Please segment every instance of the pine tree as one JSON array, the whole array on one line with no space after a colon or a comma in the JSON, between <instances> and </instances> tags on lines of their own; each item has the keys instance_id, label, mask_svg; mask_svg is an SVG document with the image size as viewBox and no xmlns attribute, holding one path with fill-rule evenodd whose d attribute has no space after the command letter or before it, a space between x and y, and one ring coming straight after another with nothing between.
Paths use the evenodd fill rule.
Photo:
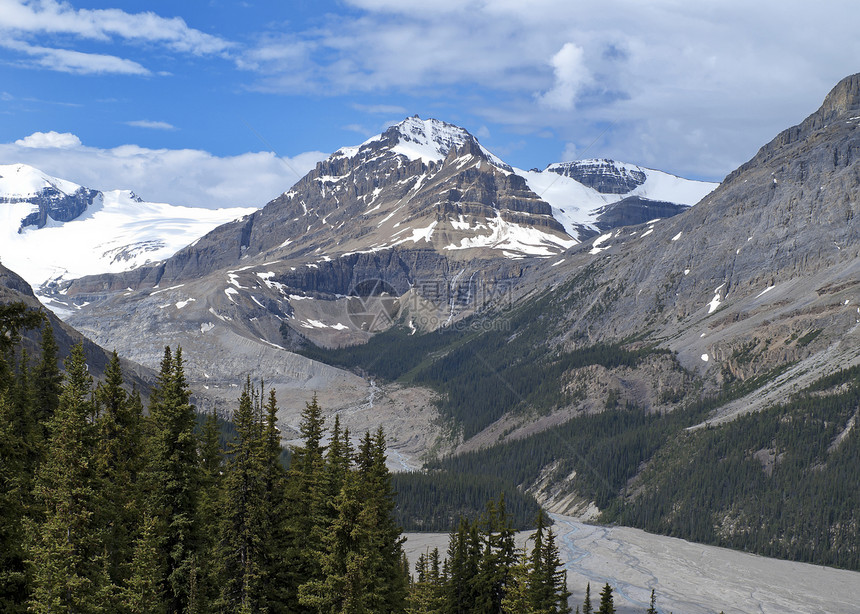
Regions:
<instances>
[{"instance_id":1,"label":"pine tree","mask_svg":"<svg viewBox=\"0 0 860 614\"><path fill-rule=\"evenodd\" d=\"M511 576L508 588L502 600L502 613L507 614L535 614L531 601L530 584L532 572L531 560L524 548L518 556L517 561L511 569Z\"/></svg>"},{"instance_id":2,"label":"pine tree","mask_svg":"<svg viewBox=\"0 0 860 614\"><path fill-rule=\"evenodd\" d=\"M362 440L357 458L357 470L351 473L340 493L337 505L337 518L323 537L322 576L303 584L299 592L301 602L319 612L370 613L386 614L405 611L407 579L401 564L403 539L399 528L393 521L393 494L390 483L390 475L385 464L385 439L380 429L375 436L367 433Z\"/></svg>"},{"instance_id":3,"label":"pine tree","mask_svg":"<svg viewBox=\"0 0 860 614\"><path fill-rule=\"evenodd\" d=\"M121 584L126 577L135 539L141 521L140 514L139 478L143 467L143 456L142 411L140 406L123 388L123 375L118 355L114 351L105 371L104 381L96 388L97 416L96 427L98 436L95 463L103 494L100 520L105 536L106 555L108 559L108 573L113 583Z\"/></svg>"},{"instance_id":4,"label":"pine tree","mask_svg":"<svg viewBox=\"0 0 860 614\"><path fill-rule=\"evenodd\" d=\"M197 514L201 538L199 545L200 560L209 562L200 569L197 581L198 601L206 604L215 603L220 593L219 569L220 551L219 535L220 529L219 516L222 492L222 476L223 458L220 439L220 433L217 415L214 410L206 416L198 443L198 451L200 483L200 491Z\"/></svg>"},{"instance_id":5,"label":"pine tree","mask_svg":"<svg viewBox=\"0 0 860 614\"><path fill-rule=\"evenodd\" d=\"M582 614L592 614L593 608L591 601L590 594L590 583L591 582L587 583L585 599L583 605Z\"/></svg>"},{"instance_id":6,"label":"pine tree","mask_svg":"<svg viewBox=\"0 0 860 614\"><path fill-rule=\"evenodd\" d=\"M59 347L56 342L52 326L46 316L42 327L41 342L41 352L40 359L32 374L34 395L33 400L33 408L36 420L42 427L43 440L47 440L47 423L57 409L62 388L62 375L58 366Z\"/></svg>"},{"instance_id":7,"label":"pine tree","mask_svg":"<svg viewBox=\"0 0 860 614\"><path fill-rule=\"evenodd\" d=\"M444 579L441 574L438 547L420 556L416 563L416 569L417 579L411 584L406 610L406 614L441 614L444 603Z\"/></svg>"},{"instance_id":8,"label":"pine tree","mask_svg":"<svg viewBox=\"0 0 860 614\"><path fill-rule=\"evenodd\" d=\"M567 585L567 574L560 557L558 549L555 543L555 537L553 531L548 529L544 543L544 552L542 557L544 566L544 575L541 580L547 588L547 596L546 609L549 614L570 614L569 600L571 595Z\"/></svg>"},{"instance_id":9,"label":"pine tree","mask_svg":"<svg viewBox=\"0 0 860 614\"><path fill-rule=\"evenodd\" d=\"M24 521L29 518L32 523L39 515L38 505L33 496L33 481L35 473L45 454L49 435L47 422L56 409L62 379L56 364L56 346L48 324L44 323L42 335L42 360L35 369L28 369L25 351L18 362L15 357L22 329L33 328L47 318L31 310L23 303L0 306L0 611L16 614L25 610L28 596ZM41 368L53 361L53 371L51 377L45 377ZM53 397L50 404L39 402L40 394ZM48 411L39 411L44 406Z\"/></svg>"},{"instance_id":10,"label":"pine tree","mask_svg":"<svg viewBox=\"0 0 860 614\"><path fill-rule=\"evenodd\" d=\"M447 573L447 588L445 614L466 614L472 612L475 607L476 601L475 581L480 566L481 548L477 523L473 523L461 517L457 530L450 535L446 561Z\"/></svg>"},{"instance_id":11,"label":"pine tree","mask_svg":"<svg viewBox=\"0 0 860 614\"><path fill-rule=\"evenodd\" d=\"M514 542L514 532L505 505L504 495L501 494L498 504L490 500L487 504L487 508L481 520L481 528L482 552L476 584L476 612L495 614L501 611L503 598L507 590L510 579L511 567L515 564L516 550Z\"/></svg>"},{"instance_id":12,"label":"pine tree","mask_svg":"<svg viewBox=\"0 0 860 614\"><path fill-rule=\"evenodd\" d=\"M267 402L263 408L264 418L264 428L260 442L262 462L263 496L260 509L259 532L262 545L261 577L263 588L261 595L261 610L266 610L271 614L285 613L289 611L286 606L282 588L287 579L284 570L291 564L284 557L288 544L288 536L281 519L285 503L285 485L286 475L281 463L281 438L277 423L278 406L275 391L271 389Z\"/></svg>"},{"instance_id":13,"label":"pine tree","mask_svg":"<svg viewBox=\"0 0 860 614\"><path fill-rule=\"evenodd\" d=\"M165 349L157 384L150 398L150 414L147 427L147 450L148 464L145 470L146 510L155 520L159 554L165 562L163 588L169 614L185 612L193 600L191 589L196 566L197 532L197 520L196 516L199 480L196 438L194 434L195 415L185 377L181 349L177 350L174 358L169 347Z\"/></svg>"},{"instance_id":14,"label":"pine tree","mask_svg":"<svg viewBox=\"0 0 860 614\"><path fill-rule=\"evenodd\" d=\"M612 589L608 582L607 582L601 592L600 606L598 610L598 614L614 614L615 610L613 602L613 598Z\"/></svg>"},{"instance_id":15,"label":"pine tree","mask_svg":"<svg viewBox=\"0 0 860 614\"><path fill-rule=\"evenodd\" d=\"M324 419L315 394L312 401L306 404L300 425L303 446L293 447L287 483L284 520L287 546L285 556L291 563L285 572L284 597L285 607L294 612L314 612L305 597L305 605L299 602L298 591L302 584L323 580L321 566L323 558L322 544L329 532L331 514L327 509L328 503L325 481L325 447L322 443L324 432Z\"/></svg>"},{"instance_id":16,"label":"pine tree","mask_svg":"<svg viewBox=\"0 0 860 614\"><path fill-rule=\"evenodd\" d=\"M14 410L5 392L0 391L0 611L12 613L23 612L26 607L26 578L24 564L24 530L22 523L27 507L29 480L26 474L25 443L14 425Z\"/></svg>"},{"instance_id":17,"label":"pine tree","mask_svg":"<svg viewBox=\"0 0 860 614\"><path fill-rule=\"evenodd\" d=\"M536 613L547 614L553 601L552 586L547 584L547 565L545 559L545 543L544 545L546 527L545 522L545 517L541 509L538 513L535 533L530 538L533 542L533 547L531 559L531 574L529 584L529 598L532 608Z\"/></svg>"},{"instance_id":18,"label":"pine tree","mask_svg":"<svg viewBox=\"0 0 860 614\"><path fill-rule=\"evenodd\" d=\"M95 432L91 419L94 412L91 399L92 380L88 373L82 345L73 347L71 358L66 362L67 379L56 411L49 424L51 435L47 457L37 473L35 493L45 509L43 521L32 526L33 542L29 559L33 572L33 590L30 607L34 613L79 612L87 613L102 611L101 596L109 583L103 558L104 545L100 539L96 518L102 503L94 469Z\"/></svg>"},{"instance_id":19,"label":"pine tree","mask_svg":"<svg viewBox=\"0 0 860 614\"><path fill-rule=\"evenodd\" d=\"M221 605L229 611L259 611L263 581L263 560L262 547L264 536L260 530L267 513L261 508L264 497L264 475L262 451L260 447L259 424L256 418L255 404L258 398L247 379L233 420L237 435L236 440L230 444L224 481L225 485L221 513L222 520L220 561L224 569L221 581Z\"/></svg>"},{"instance_id":20,"label":"pine tree","mask_svg":"<svg viewBox=\"0 0 860 614\"><path fill-rule=\"evenodd\" d=\"M129 578L121 592L122 610L130 614L164 614L166 610L163 585L164 570L159 550L159 541L157 533L157 523L153 517L146 515L142 521L142 527L134 546Z\"/></svg>"},{"instance_id":21,"label":"pine tree","mask_svg":"<svg viewBox=\"0 0 860 614\"><path fill-rule=\"evenodd\" d=\"M650 599L650 602L648 610L646 610L646 614L657 614L656 603L655 590L652 588Z\"/></svg>"},{"instance_id":22,"label":"pine tree","mask_svg":"<svg viewBox=\"0 0 860 614\"><path fill-rule=\"evenodd\" d=\"M405 540L394 518L395 494L391 485L391 476L386 464L386 440L381 426L374 435L367 433L361 444L357 460L359 482L364 498L364 508L362 512L362 520L370 533L368 546L374 555L369 562L368 603L371 611L383 613L403 611L407 589L407 577L400 564L402 556L402 546Z\"/></svg>"}]
</instances>

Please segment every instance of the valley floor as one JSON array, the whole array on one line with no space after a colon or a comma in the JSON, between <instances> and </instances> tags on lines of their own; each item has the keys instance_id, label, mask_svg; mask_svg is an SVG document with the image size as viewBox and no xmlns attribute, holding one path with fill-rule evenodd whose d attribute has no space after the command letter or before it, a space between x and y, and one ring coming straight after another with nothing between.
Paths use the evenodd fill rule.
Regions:
<instances>
[{"instance_id":1,"label":"valley floor","mask_svg":"<svg viewBox=\"0 0 860 614\"><path fill-rule=\"evenodd\" d=\"M656 590L658 609L662 612L701 614L723 611L727 614L758 612L765 614L782 614L786 612L843 614L856 613L860 600L860 573L763 557L727 549L693 543L680 539L650 534L640 530L624 527L607 527L584 524L568 516L552 515L558 544L568 572L568 583L573 593L573 604L582 603L586 583L591 581L593 598L607 581L614 588L616 606L620 614L646 611L652 587ZM443 555L449 542L447 534L409 533L404 548L412 564L428 548L438 547ZM530 533L521 533L518 542L522 543Z\"/></svg>"}]
</instances>

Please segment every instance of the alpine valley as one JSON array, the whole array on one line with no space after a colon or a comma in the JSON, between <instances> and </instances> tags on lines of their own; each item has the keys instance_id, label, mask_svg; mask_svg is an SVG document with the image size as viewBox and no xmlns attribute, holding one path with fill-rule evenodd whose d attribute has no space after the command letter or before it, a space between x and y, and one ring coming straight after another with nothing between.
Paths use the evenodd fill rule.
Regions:
<instances>
[{"instance_id":1,"label":"alpine valley","mask_svg":"<svg viewBox=\"0 0 860 614\"><path fill-rule=\"evenodd\" d=\"M860 404L860 199L860 74L841 80L814 114L784 131L717 186L611 160L579 160L526 171L508 166L460 127L412 116L356 147L341 148L262 210L210 212L143 203L127 192L101 193L57 180L20 165L0 169L5 225L3 261L34 285L41 300L89 338L146 367L156 368L166 345L182 345L190 386L201 394L199 406L233 407L244 377L261 377L278 391L285 439L296 439L299 413L312 396L355 434L384 425L389 442L389 464L429 470L423 475L486 475L533 494L547 510L775 556L860 570L860 435L856 426ZM55 273L56 263L15 260L13 254L41 254L38 241L52 232L82 239L86 223L117 241L80 250L94 259ZM185 220L173 227L162 222L167 216Z\"/></svg>"}]
</instances>

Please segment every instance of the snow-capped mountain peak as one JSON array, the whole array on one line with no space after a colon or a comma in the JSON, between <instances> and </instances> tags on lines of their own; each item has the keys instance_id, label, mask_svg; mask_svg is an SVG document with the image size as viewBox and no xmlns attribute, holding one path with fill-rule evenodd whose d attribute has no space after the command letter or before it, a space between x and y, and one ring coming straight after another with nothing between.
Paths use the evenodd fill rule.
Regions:
<instances>
[{"instance_id":1,"label":"snow-capped mountain peak","mask_svg":"<svg viewBox=\"0 0 860 614\"><path fill-rule=\"evenodd\" d=\"M3 263L22 275L38 291L45 284L87 275L122 271L170 257L178 250L219 225L255 211L250 208L210 210L146 202L129 190L100 191L84 187L70 181L56 178L25 164L0 165L0 257Z\"/></svg>"},{"instance_id":2,"label":"snow-capped mountain peak","mask_svg":"<svg viewBox=\"0 0 860 614\"><path fill-rule=\"evenodd\" d=\"M0 165L0 196L6 203L11 199L16 198L21 200L37 196L47 188L51 188L67 195L73 195L83 187L70 181L52 177L31 166L19 163L20 164Z\"/></svg>"},{"instance_id":3,"label":"snow-capped mountain peak","mask_svg":"<svg viewBox=\"0 0 860 614\"><path fill-rule=\"evenodd\" d=\"M332 157L341 156L351 158L370 149L380 152L389 152L405 156L408 160L420 160L425 164L438 163L444 160L453 149L457 149L468 143L474 144L478 151L490 162L503 170L510 171L511 167L481 145L473 135L463 128L434 118L422 119L417 114L392 126L384 132L369 139L358 146L344 147L335 152Z\"/></svg>"}]
</instances>

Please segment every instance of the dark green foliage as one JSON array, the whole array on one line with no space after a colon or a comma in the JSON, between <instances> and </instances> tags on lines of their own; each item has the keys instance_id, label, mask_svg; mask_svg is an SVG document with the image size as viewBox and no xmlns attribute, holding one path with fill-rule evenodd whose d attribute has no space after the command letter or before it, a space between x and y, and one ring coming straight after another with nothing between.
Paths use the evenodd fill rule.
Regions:
<instances>
[{"instance_id":1,"label":"dark green foliage","mask_svg":"<svg viewBox=\"0 0 860 614\"><path fill-rule=\"evenodd\" d=\"M824 378L786 404L743 416L717 428L706 428L676 435L642 475L640 494L612 512L608 518L654 531L714 544L754 551L765 555L860 569L860 535L858 531L860 503L860 436L856 428L846 431L860 404L860 382L855 368Z\"/></svg>"},{"instance_id":2,"label":"dark green foliage","mask_svg":"<svg viewBox=\"0 0 860 614\"><path fill-rule=\"evenodd\" d=\"M372 613L388 614L403 611L406 605L407 579L401 564L402 542L401 531L393 519L393 495L390 485L390 476L385 464L385 438L380 430L374 435L367 433L361 442L356 458L356 469L350 472L339 494L335 507L337 515L322 536L321 572L299 588L299 602L317 612Z\"/></svg>"},{"instance_id":3,"label":"dark green foliage","mask_svg":"<svg viewBox=\"0 0 860 614\"><path fill-rule=\"evenodd\" d=\"M613 599L612 588L607 581L602 590L600 596L600 605L597 614L615 614L615 609Z\"/></svg>"},{"instance_id":4,"label":"dark green foliage","mask_svg":"<svg viewBox=\"0 0 860 614\"><path fill-rule=\"evenodd\" d=\"M650 598L649 607L646 611L646 614L658 614L656 607L656 597L654 588L653 590L652 588Z\"/></svg>"},{"instance_id":5,"label":"dark green foliage","mask_svg":"<svg viewBox=\"0 0 860 614\"><path fill-rule=\"evenodd\" d=\"M103 591L108 587L109 579L104 563L104 545L98 523L98 515L103 506L104 492L97 478L95 457L96 431L92 421L95 411L92 399L92 378L88 375L82 345L73 347L72 355L66 363L67 379L57 410L49 423L50 437L47 456L37 473L34 491L45 515L31 526L33 541L30 553L30 561L33 572L30 610L39 613L68 612L99 612Z\"/></svg>"},{"instance_id":6,"label":"dark green foliage","mask_svg":"<svg viewBox=\"0 0 860 614\"><path fill-rule=\"evenodd\" d=\"M139 395L130 396L123 388L123 378L118 355L114 352L105 372L104 381L99 384L95 392L97 418L95 424L97 439L95 466L104 493L100 513L105 529L105 549L109 553L107 563L108 573L113 583L119 585L127 575L125 555L131 550L140 522L141 495L139 482L144 460L142 423L143 419Z\"/></svg>"},{"instance_id":7,"label":"dark green foliage","mask_svg":"<svg viewBox=\"0 0 860 614\"><path fill-rule=\"evenodd\" d=\"M510 517L512 526L517 530L533 528L539 506L533 496L523 493L510 482L494 476L467 474L445 471L396 473L391 477L396 496L395 518L405 531L435 531L450 532L455 528L459 517L478 519L483 512L487 501L496 500L504 494L507 512Z\"/></svg>"},{"instance_id":8,"label":"dark green foliage","mask_svg":"<svg viewBox=\"0 0 860 614\"><path fill-rule=\"evenodd\" d=\"M368 373L390 381L396 380L416 367L429 355L447 347L465 335L459 331L443 329L437 332L414 335L403 326L395 326L372 337L364 344L335 349L324 349L310 344L297 352L307 357L336 366Z\"/></svg>"},{"instance_id":9,"label":"dark green foliage","mask_svg":"<svg viewBox=\"0 0 860 614\"><path fill-rule=\"evenodd\" d=\"M147 463L144 473L144 509L155 521L160 556L165 563L164 591L168 613L185 611L196 597L192 592L196 570L195 551L198 546L197 510L200 479L197 452L197 440L194 434L196 418L185 379L181 349L177 350L174 358L170 348L166 347L157 386L150 399L150 413L147 423Z\"/></svg>"},{"instance_id":10,"label":"dark green foliage","mask_svg":"<svg viewBox=\"0 0 860 614\"><path fill-rule=\"evenodd\" d=\"M605 507L615 498L630 478L635 475L640 464L649 458L660 446L675 422L680 417L647 415L640 411L614 410L595 415L575 418L555 429L481 450L455 456L427 464L432 469L441 469L451 474L480 475L489 471L515 484L533 484L545 466L558 462L557 476L566 476L577 470L576 490L596 501L599 507Z\"/></svg>"}]
</instances>

